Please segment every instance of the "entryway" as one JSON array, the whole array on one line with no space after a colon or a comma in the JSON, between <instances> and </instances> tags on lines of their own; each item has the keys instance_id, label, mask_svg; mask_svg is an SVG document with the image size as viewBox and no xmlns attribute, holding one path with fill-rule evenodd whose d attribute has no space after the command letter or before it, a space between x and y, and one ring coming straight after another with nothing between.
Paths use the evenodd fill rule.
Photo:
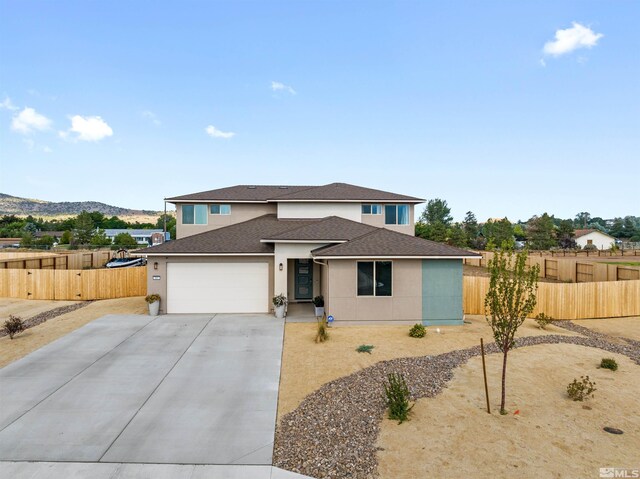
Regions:
<instances>
[{"instance_id":1,"label":"entryway","mask_svg":"<svg viewBox=\"0 0 640 479\"><path fill-rule=\"evenodd\" d=\"M295 290L294 297L296 301L309 301L313 299L313 263L311 259L294 259L294 272Z\"/></svg>"}]
</instances>

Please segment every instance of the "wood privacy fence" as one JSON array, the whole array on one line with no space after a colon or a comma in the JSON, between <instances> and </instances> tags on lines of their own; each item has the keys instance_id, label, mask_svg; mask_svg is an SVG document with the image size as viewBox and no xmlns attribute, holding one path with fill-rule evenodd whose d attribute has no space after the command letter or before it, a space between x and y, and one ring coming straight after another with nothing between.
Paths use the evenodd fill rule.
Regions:
<instances>
[{"instance_id":1,"label":"wood privacy fence","mask_svg":"<svg viewBox=\"0 0 640 479\"><path fill-rule=\"evenodd\" d=\"M581 319L632 316L640 316L640 280L629 281L577 283L560 284L556 283L538 283L537 305L531 316L542 312L556 319ZM463 291L463 311L467 314L484 314L484 300L489 287L489 277L465 276Z\"/></svg>"},{"instance_id":2,"label":"wood privacy fence","mask_svg":"<svg viewBox=\"0 0 640 479\"><path fill-rule=\"evenodd\" d=\"M611 264L567 257L565 258L532 255L527 258L527 266L538 265L540 269L539 277L561 281L576 282L576 283L585 282L617 281L624 280L640 280L640 267L617 264ZM465 259L463 263L474 266L487 266L489 260L493 259L494 253L482 251L482 258L474 259Z\"/></svg>"},{"instance_id":3,"label":"wood privacy fence","mask_svg":"<svg viewBox=\"0 0 640 479\"><path fill-rule=\"evenodd\" d=\"M147 267L133 267L131 268L87 270L5 269L0 270L0 297L28 299L57 300L85 300L108 299L135 296L142 296L147 294Z\"/></svg>"},{"instance_id":4,"label":"wood privacy fence","mask_svg":"<svg viewBox=\"0 0 640 479\"><path fill-rule=\"evenodd\" d=\"M104 250L105 251L61 253L62 254L43 253L0 253L0 269L42 269L65 270L78 270L96 268L101 268L107 263L112 256L112 251ZM7 255L16 255L14 256L5 256Z\"/></svg>"}]
</instances>

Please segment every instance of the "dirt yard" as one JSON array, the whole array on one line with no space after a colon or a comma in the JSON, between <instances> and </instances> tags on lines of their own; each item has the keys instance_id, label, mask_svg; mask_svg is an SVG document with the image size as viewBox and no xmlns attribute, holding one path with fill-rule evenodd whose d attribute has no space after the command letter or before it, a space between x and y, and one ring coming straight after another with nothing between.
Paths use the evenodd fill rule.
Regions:
<instances>
[{"instance_id":1,"label":"dirt yard","mask_svg":"<svg viewBox=\"0 0 640 479\"><path fill-rule=\"evenodd\" d=\"M402 357L432 355L478 345L481 337L487 342L493 342L491 330L483 316L465 316L470 325L441 327L439 334L433 326L428 328L427 337L420 339L408 337L410 326L378 325L356 326L338 326L331 328L329 341L321 344L314 343L316 325L312 323L286 323L278 412L279 418L296 408L305 397L327 382L349 374L380 361ZM575 335L573 333L552 325L541 331L533 320L526 319L517 336L531 336L543 334L554 334ZM372 353L359 353L354 350L361 344L374 345Z\"/></svg>"},{"instance_id":2,"label":"dirt yard","mask_svg":"<svg viewBox=\"0 0 640 479\"><path fill-rule=\"evenodd\" d=\"M530 478L598 477L600 467L640 467L640 395L639 366L624 356L572 344L534 346L515 350L509 356L507 400L508 416L499 416L501 356L493 354L487 357L492 414L486 414L481 359L477 356L455 371L453 379L441 394L433 398L418 400L413 409L410 420L402 424L386 419L382 421L378 444L379 473L382 479L411 479L419 477L465 477L484 478L507 477ZM570 401L566 395L566 385L582 375L589 375L596 383L595 398L584 403ZM601 357L615 357L620 369L615 372L597 367ZM624 435L612 435L602 430L606 426L623 429Z\"/></svg>"},{"instance_id":3,"label":"dirt yard","mask_svg":"<svg viewBox=\"0 0 640 479\"><path fill-rule=\"evenodd\" d=\"M81 309L59 316L27 330L17 335L11 340L7 337L0 338L0 368L26 355L84 325L102 316L109 314L148 314L148 309L143 297L124 298L96 301ZM45 301L10 299L2 298L0 302L0 317L2 321L11 314L20 316L25 320L40 313L63 306L76 303L68 301Z\"/></svg>"}]
</instances>

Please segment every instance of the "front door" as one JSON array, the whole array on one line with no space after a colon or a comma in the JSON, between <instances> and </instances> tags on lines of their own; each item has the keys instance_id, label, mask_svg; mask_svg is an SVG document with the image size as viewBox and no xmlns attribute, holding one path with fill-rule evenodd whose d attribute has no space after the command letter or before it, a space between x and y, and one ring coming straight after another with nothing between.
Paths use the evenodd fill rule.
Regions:
<instances>
[{"instance_id":1,"label":"front door","mask_svg":"<svg viewBox=\"0 0 640 479\"><path fill-rule=\"evenodd\" d=\"M309 259L295 259L295 300L311 300L313 293L313 262Z\"/></svg>"}]
</instances>

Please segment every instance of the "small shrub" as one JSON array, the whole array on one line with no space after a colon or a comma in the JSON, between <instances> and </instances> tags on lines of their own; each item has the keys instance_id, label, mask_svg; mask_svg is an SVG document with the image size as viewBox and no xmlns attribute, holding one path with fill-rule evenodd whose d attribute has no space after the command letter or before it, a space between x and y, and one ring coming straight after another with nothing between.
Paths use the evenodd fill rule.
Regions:
<instances>
[{"instance_id":1,"label":"small shrub","mask_svg":"<svg viewBox=\"0 0 640 479\"><path fill-rule=\"evenodd\" d=\"M161 298L159 294L150 294L152 295L148 295L145 297L145 301L149 304L151 304L155 302L160 301Z\"/></svg>"},{"instance_id":2,"label":"small shrub","mask_svg":"<svg viewBox=\"0 0 640 479\"><path fill-rule=\"evenodd\" d=\"M317 328L315 340L316 343L326 342L329 338L327 320L325 314L321 319L318 319L317 324Z\"/></svg>"},{"instance_id":3,"label":"small shrub","mask_svg":"<svg viewBox=\"0 0 640 479\"><path fill-rule=\"evenodd\" d=\"M615 359L611 358L602 358L600 365L601 368L609 369L613 371L615 371L618 369L618 365Z\"/></svg>"},{"instance_id":4,"label":"small shrub","mask_svg":"<svg viewBox=\"0 0 640 479\"><path fill-rule=\"evenodd\" d=\"M286 304L287 300L286 296L284 294L280 294L278 295L273 297L272 299L273 305L277 307L282 306Z\"/></svg>"},{"instance_id":5,"label":"small shrub","mask_svg":"<svg viewBox=\"0 0 640 479\"><path fill-rule=\"evenodd\" d=\"M398 373L388 373L388 384L384 384L384 388L387 400L387 405L389 409L389 419L398 420L400 424L407 419L412 406L410 406L409 400L410 394L403 375Z\"/></svg>"},{"instance_id":6,"label":"small shrub","mask_svg":"<svg viewBox=\"0 0 640 479\"><path fill-rule=\"evenodd\" d=\"M426 333L426 329L423 325L418 323L411 327L410 331L409 332L409 336L415 338L421 338L425 337Z\"/></svg>"},{"instance_id":7,"label":"small shrub","mask_svg":"<svg viewBox=\"0 0 640 479\"><path fill-rule=\"evenodd\" d=\"M538 325L540 329L546 329L546 326L553 322L554 318L550 316L545 315L545 313L540 313L535 317L535 321Z\"/></svg>"},{"instance_id":8,"label":"small shrub","mask_svg":"<svg viewBox=\"0 0 640 479\"><path fill-rule=\"evenodd\" d=\"M365 344L358 346L356 349L357 352L362 353L367 353L371 354L371 353L374 348L374 346L372 345L363 345Z\"/></svg>"},{"instance_id":9,"label":"small shrub","mask_svg":"<svg viewBox=\"0 0 640 479\"><path fill-rule=\"evenodd\" d=\"M13 339L14 335L18 334L26 329L23 321L20 317L16 316L10 315L8 320L6 320L3 326L3 330L9 335L10 339Z\"/></svg>"},{"instance_id":10,"label":"small shrub","mask_svg":"<svg viewBox=\"0 0 640 479\"><path fill-rule=\"evenodd\" d=\"M595 382L590 381L589 376L581 376L580 381L574 378L573 382L568 385L567 390L568 396L574 401L583 401L588 398L593 397L593 394L596 390L595 386Z\"/></svg>"},{"instance_id":11,"label":"small shrub","mask_svg":"<svg viewBox=\"0 0 640 479\"><path fill-rule=\"evenodd\" d=\"M315 307L324 307L324 297L321 295L317 295L319 296L314 297L312 301Z\"/></svg>"}]
</instances>

